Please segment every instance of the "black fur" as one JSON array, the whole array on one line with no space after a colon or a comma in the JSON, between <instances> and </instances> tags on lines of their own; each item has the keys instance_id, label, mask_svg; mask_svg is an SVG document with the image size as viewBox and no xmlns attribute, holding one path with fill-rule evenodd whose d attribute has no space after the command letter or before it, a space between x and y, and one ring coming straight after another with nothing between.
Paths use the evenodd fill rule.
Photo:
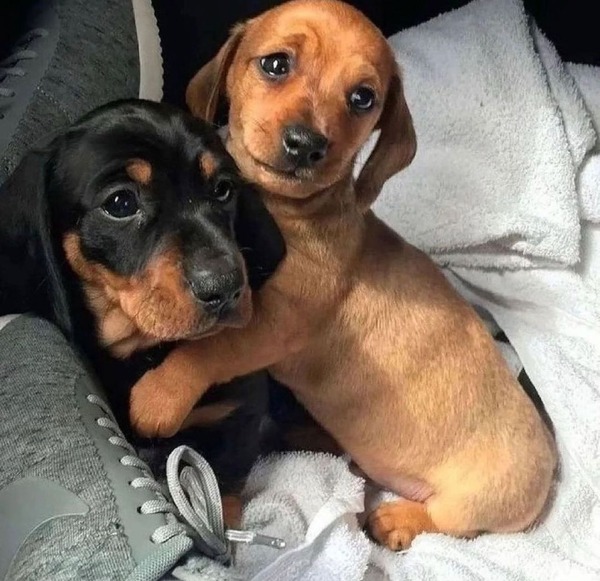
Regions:
<instances>
[{"instance_id":1,"label":"black fur","mask_svg":"<svg viewBox=\"0 0 600 581\"><path fill-rule=\"evenodd\" d=\"M54 322L90 362L113 406L120 423L128 435L127 404L130 386L149 368L159 364L173 345L164 344L122 360L115 359L96 341L94 316L86 307L81 284L64 257L61 240L66 232L79 233L84 256L125 277L139 271L165 240L176 235L181 242L184 263L198 259L197 249L211 247L242 249L251 286L257 290L286 254L283 238L256 192L243 181L213 128L175 108L143 100L129 100L110 103L86 115L61 134L27 154L10 178L0 188L0 314L31 312ZM210 397L246 396L246 404L226 422L204 433L194 429L170 442L136 442L146 448L145 456L158 467L168 449L184 439L208 455L218 475L220 462L224 479L231 482L244 475L251 461L262 449L267 386L267 376L257 374L234 383L231 387L221 386ZM126 162L134 157L149 161L155 171L150 195L139 196L146 220L142 223L107 220L100 207L111 189L128 179L125 170ZM230 202L221 205L214 201L214 183L203 176L198 163L198 153L208 151L220 160L218 174L227 174L238 190ZM231 442L245 442L244 446L231 447ZM240 383L251 383L240 390Z\"/></svg>"}]
</instances>

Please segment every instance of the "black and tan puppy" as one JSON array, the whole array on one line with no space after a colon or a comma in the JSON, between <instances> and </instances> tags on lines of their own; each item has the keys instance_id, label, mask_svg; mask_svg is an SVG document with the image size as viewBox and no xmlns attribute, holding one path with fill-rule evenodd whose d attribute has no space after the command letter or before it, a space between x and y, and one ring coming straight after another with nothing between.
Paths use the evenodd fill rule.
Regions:
<instances>
[{"instance_id":1,"label":"black and tan puppy","mask_svg":"<svg viewBox=\"0 0 600 581\"><path fill-rule=\"evenodd\" d=\"M136 100L111 103L91 112L45 146L30 152L0 190L0 314L29 311L55 322L92 363L108 393L119 419L126 429L128 389L143 372L160 361L176 341L218 332L223 327L244 325L251 313L250 289L259 287L281 260L286 250L277 226L258 197L240 177L237 168L210 126L166 105ZM254 375L252 389L239 389L239 384L193 412L187 426L211 424L229 415L226 434L212 424L209 449L215 458L224 458L228 479L247 468L258 448L259 435L244 433L260 422L261 406L254 399L247 408L239 398L260 397L263 379ZM220 441L229 435L233 441L245 441L224 456ZM234 420L239 412L244 419L242 426ZM235 428L243 433L233 438L231 430Z\"/></svg>"}]
</instances>

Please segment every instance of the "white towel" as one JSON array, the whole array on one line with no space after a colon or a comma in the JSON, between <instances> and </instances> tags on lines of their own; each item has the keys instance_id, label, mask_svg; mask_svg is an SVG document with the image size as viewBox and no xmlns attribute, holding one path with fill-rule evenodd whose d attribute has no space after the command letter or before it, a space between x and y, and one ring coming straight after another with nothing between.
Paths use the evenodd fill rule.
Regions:
<instances>
[{"instance_id":1,"label":"white towel","mask_svg":"<svg viewBox=\"0 0 600 581\"><path fill-rule=\"evenodd\" d=\"M584 225L582 263L578 269L553 270L541 269L530 271L495 273L457 268L451 278L466 297L491 312L515 348L529 376L543 401L555 427L561 460L561 474L553 507L540 530L526 537L529 559L550 564L554 561L564 574L551 577L557 579L600 578L600 284L600 227L589 223ZM587 577L578 571L577 566L588 569Z\"/></svg>"},{"instance_id":2,"label":"white towel","mask_svg":"<svg viewBox=\"0 0 600 581\"><path fill-rule=\"evenodd\" d=\"M303 580L326 581L362 581L367 569L371 545L359 527L356 515L364 509L364 481L351 473L345 460L324 454L296 453L273 456L258 463L250 474L244 494L249 500L244 507L243 528L286 539L287 546L284 554L279 554L271 548L240 545L236 555L236 571L242 578L254 581L298 581Z\"/></svg>"},{"instance_id":3,"label":"white towel","mask_svg":"<svg viewBox=\"0 0 600 581\"><path fill-rule=\"evenodd\" d=\"M580 198L581 217L586 220L598 223L600 219L600 139L598 139L594 147L582 165L577 184ZM598 68L586 65L568 63L568 70L576 82L579 88L592 119L592 124L595 130L596 134L600 135L600 74Z\"/></svg>"},{"instance_id":4,"label":"white towel","mask_svg":"<svg viewBox=\"0 0 600 581\"><path fill-rule=\"evenodd\" d=\"M403 72L407 101L413 115L419 145L412 165L389 180L374 205L374 211L409 241L432 254L439 263L471 267L514 268L541 264L572 265L579 260L580 226L576 177L580 164L597 139L578 88L551 45L530 23L519 0L479 0L389 38ZM371 148L370 143L359 158L357 172Z\"/></svg>"}]
</instances>

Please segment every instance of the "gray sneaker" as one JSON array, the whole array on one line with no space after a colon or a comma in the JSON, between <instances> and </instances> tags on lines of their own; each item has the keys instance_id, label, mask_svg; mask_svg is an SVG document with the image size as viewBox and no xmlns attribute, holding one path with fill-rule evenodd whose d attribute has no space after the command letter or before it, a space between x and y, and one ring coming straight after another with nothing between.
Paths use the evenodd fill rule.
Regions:
<instances>
[{"instance_id":1,"label":"gray sneaker","mask_svg":"<svg viewBox=\"0 0 600 581\"><path fill-rule=\"evenodd\" d=\"M162 60L158 28L150 0L113 0L109 2L91 2L87 0L37 0L32 2L21 38L12 48L9 55L0 57L0 184L10 174L23 154L41 137L60 129L95 107L114 99L140 97L159 101L162 97Z\"/></svg>"},{"instance_id":2,"label":"gray sneaker","mask_svg":"<svg viewBox=\"0 0 600 581\"><path fill-rule=\"evenodd\" d=\"M26 316L11 319L0 318L0 511L0 579L14 581L105 581L128 580L151 581L169 578L174 567L193 559L200 579L225 580L232 578L228 569L215 560L200 556L198 537L177 509L123 436L99 389L79 358L56 328L42 320ZM197 476L201 471L195 470L195 488L209 509L219 502L217 489L203 495ZM177 480L183 473L177 463L170 471ZM201 521L195 531L203 530ZM179 495L185 497L178 483Z\"/></svg>"}]
</instances>

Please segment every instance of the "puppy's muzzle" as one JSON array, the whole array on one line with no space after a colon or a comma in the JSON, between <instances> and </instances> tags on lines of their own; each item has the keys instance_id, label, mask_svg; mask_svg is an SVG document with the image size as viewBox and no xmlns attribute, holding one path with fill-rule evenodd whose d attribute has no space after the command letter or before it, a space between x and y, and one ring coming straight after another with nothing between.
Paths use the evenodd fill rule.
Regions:
<instances>
[{"instance_id":1,"label":"puppy's muzzle","mask_svg":"<svg viewBox=\"0 0 600 581\"><path fill-rule=\"evenodd\" d=\"M203 310L209 315L214 316L219 320L224 320L236 310L244 291L246 283L243 269L227 256L222 256L203 261L202 266L190 271L187 276L189 285L195 298Z\"/></svg>"},{"instance_id":2,"label":"puppy's muzzle","mask_svg":"<svg viewBox=\"0 0 600 581\"><path fill-rule=\"evenodd\" d=\"M294 168L312 168L325 158L329 144L327 138L323 135L314 131L307 127L302 125L291 125L284 128L282 139L282 146L285 158L292 164Z\"/></svg>"}]
</instances>

